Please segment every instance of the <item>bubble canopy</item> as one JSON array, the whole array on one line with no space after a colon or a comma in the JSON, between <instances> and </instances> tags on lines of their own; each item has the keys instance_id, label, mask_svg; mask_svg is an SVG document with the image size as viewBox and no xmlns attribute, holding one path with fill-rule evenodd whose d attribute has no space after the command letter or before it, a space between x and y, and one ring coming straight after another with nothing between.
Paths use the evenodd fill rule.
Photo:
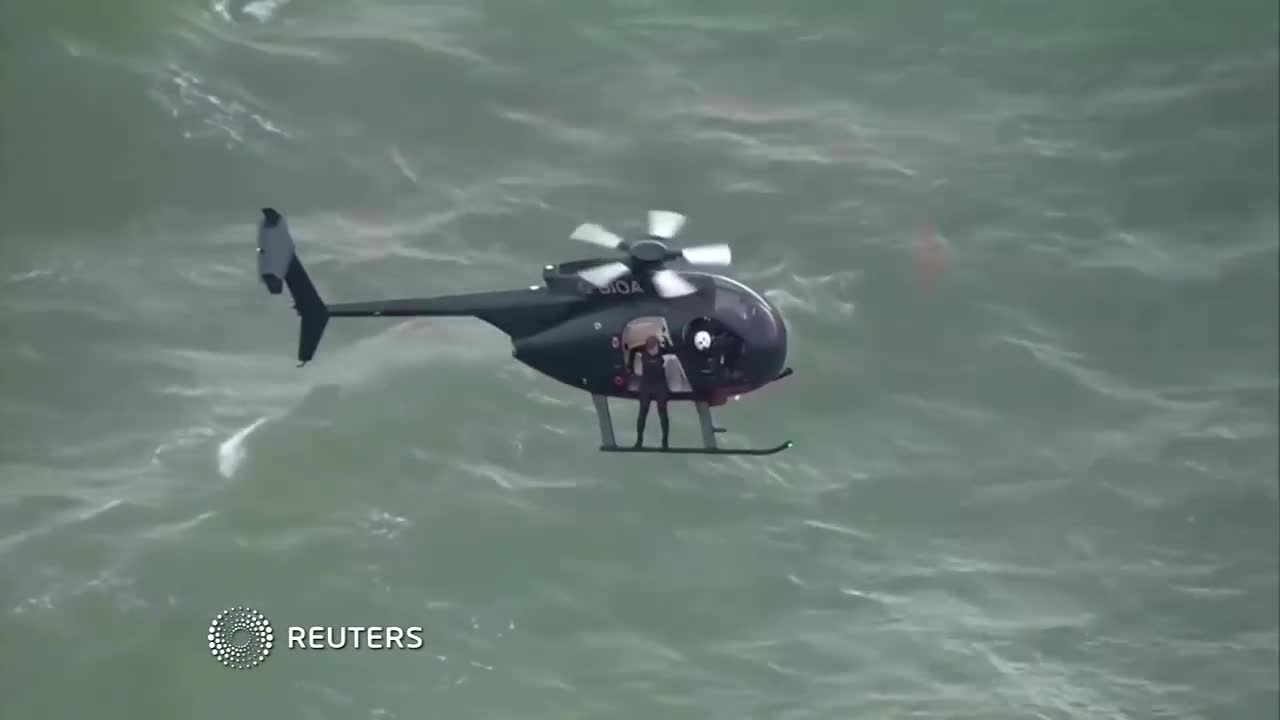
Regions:
<instances>
[{"instance_id":1,"label":"bubble canopy","mask_svg":"<svg viewBox=\"0 0 1280 720\"><path fill-rule=\"evenodd\" d=\"M778 309L758 293L740 282L721 276L712 276L715 291L714 308L715 317L724 324L745 343L743 362L750 366L751 374L771 378L785 368L787 350L787 336L785 324Z\"/></svg>"}]
</instances>

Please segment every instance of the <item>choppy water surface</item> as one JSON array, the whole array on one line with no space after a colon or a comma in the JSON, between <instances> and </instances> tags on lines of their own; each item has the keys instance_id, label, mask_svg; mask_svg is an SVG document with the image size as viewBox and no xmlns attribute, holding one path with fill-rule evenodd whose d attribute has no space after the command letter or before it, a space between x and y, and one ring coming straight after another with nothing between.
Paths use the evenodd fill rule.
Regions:
<instances>
[{"instance_id":1,"label":"choppy water surface","mask_svg":"<svg viewBox=\"0 0 1280 720\"><path fill-rule=\"evenodd\" d=\"M981 718L1276 718L1277 682L1277 10L1274 3L990 2L961 6L884 2L257 2L2 3L0 15L0 718L73 718ZM650 207L687 212L686 242L732 242L736 276L764 291L788 313L795 376L722 412L728 444L798 443L787 454L752 460L602 456L588 399L515 365L502 335L473 322L334 321L315 365L294 369L295 320L286 303L254 286L251 246L258 207L284 209L322 293L336 301L527 286L546 263L590 254L566 236L584 220L634 232ZM247 604L285 625L423 625L427 647L417 652L276 652L263 667L234 673L211 659L204 636L213 614ZM697 438L692 411L675 411L679 442ZM632 408L614 412L628 437Z\"/></svg>"}]
</instances>

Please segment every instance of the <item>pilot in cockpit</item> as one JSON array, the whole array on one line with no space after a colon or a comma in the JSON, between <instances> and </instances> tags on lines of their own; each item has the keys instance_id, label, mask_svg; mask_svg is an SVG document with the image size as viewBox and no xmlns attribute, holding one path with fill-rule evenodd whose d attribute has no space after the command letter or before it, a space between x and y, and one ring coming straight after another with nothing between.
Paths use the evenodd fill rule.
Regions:
<instances>
[{"instance_id":1,"label":"pilot in cockpit","mask_svg":"<svg viewBox=\"0 0 1280 720\"><path fill-rule=\"evenodd\" d=\"M693 335L693 346L702 359L702 371L717 381L729 380L734 374L738 357L741 350L740 344L735 336L726 329L707 319Z\"/></svg>"}]
</instances>

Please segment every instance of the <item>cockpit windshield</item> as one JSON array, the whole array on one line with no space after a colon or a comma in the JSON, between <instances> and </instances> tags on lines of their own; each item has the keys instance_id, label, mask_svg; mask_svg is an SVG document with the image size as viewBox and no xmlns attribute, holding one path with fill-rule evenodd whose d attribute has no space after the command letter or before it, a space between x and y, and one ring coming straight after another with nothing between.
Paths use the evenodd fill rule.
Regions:
<instances>
[{"instance_id":1,"label":"cockpit windshield","mask_svg":"<svg viewBox=\"0 0 1280 720\"><path fill-rule=\"evenodd\" d=\"M749 343L768 345L778 342L784 332L779 319L769 303L757 293L741 283L722 277L716 277L715 311L716 317L728 325L730 330Z\"/></svg>"}]
</instances>

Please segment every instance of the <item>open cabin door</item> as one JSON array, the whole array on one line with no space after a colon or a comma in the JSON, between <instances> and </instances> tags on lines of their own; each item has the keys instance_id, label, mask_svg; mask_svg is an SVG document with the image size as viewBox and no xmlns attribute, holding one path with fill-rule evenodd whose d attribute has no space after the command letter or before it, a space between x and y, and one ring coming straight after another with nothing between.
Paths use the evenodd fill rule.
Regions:
<instances>
[{"instance_id":1,"label":"open cabin door","mask_svg":"<svg viewBox=\"0 0 1280 720\"><path fill-rule=\"evenodd\" d=\"M675 353L676 346L664 317L658 316L646 316L633 319L627 323L622 334L622 349L624 367L629 361L628 389L632 391L638 390L640 380L634 375L642 370L638 352L642 351L645 340L652 335L658 337L662 347L662 351L666 356L664 365L666 373L668 386L671 392L691 392L692 389L683 365Z\"/></svg>"}]
</instances>

